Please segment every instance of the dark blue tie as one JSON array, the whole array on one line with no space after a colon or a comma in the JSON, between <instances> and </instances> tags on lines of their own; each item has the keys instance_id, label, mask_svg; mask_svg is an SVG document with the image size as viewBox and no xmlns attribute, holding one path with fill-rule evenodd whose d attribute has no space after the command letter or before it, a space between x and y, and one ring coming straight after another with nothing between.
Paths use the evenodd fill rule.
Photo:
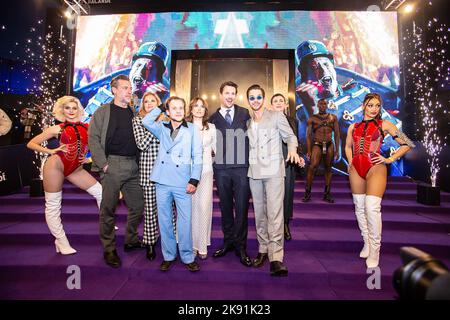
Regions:
<instances>
[{"instance_id":1,"label":"dark blue tie","mask_svg":"<svg viewBox=\"0 0 450 320\"><path fill-rule=\"evenodd\" d=\"M230 111L232 110L226 110L226 112L225 119L230 126L232 125L232 119L230 115Z\"/></svg>"}]
</instances>

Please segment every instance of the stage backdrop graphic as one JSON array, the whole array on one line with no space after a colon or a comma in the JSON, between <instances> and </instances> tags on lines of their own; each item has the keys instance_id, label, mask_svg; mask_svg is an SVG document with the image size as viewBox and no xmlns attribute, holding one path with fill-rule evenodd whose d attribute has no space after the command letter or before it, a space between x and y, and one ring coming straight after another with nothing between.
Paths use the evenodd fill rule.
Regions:
<instances>
[{"instance_id":1,"label":"stage backdrop graphic","mask_svg":"<svg viewBox=\"0 0 450 320\"><path fill-rule=\"evenodd\" d=\"M328 111L338 116L341 132L341 157L336 163L334 170L345 172L346 163L343 146L349 125L362 119L361 103L367 92L379 92L383 99L382 117L391 121L400 128L402 115L399 92L399 56L397 22L397 12L382 12L266 11L261 12L183 12L85 16L79 18L76 40L73 81L73 90L80 98L86 110L86 122L101 104L111 101L112 97L109 86L110 79L119 74L129 75L133 86L134 101L137 105L144 92L149 91L157 93L163 101L169 97L171 56L171 50L217 49L295 49L296 116L299 121L299 141L305 147L306 122L311 115L317 112L315 105L320 97L328 99ZM388 156L400 146L388 135L381 151ZM403 175L402 159L391 165L390 175Z\"/></svg>"}]
</instances>

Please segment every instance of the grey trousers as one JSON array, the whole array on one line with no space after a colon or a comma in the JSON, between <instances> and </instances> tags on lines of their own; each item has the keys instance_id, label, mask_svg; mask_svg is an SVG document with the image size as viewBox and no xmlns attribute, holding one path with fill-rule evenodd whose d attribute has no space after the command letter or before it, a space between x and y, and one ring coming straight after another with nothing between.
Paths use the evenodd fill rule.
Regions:
<instances>
[{"instance_id":1,"label":"grey trousers","mask_svg":"<svg viewBox=\"0 0 450 320\"><path fill-rule=\"evenodd\" d=\"M100 238L105 252L110 252L116 249L115 228L115 213L119 198L120 191L122 192L128 211L127 223L125 233L125 244L134 243L138 241L138 227L142 219L144 206L143 193L141 186L139 184L139 174L137 162L135 157L115 156L111 154L108 158L108 168L106 173L101 173L100 176L103 190L100 208Z\"/></svg>"},{"instance_id":2,"label":"grey trousers","mask_svg":"<svg viewBox=\"0 0 450 320\"><path fill-rule=\"evenodd\" d=\"M268 253L269 261L283 261L284 251L284 218L283 211L284 189L284 176L264 179L249 179L252 196L255 215L255 221L260 253Z\"/></svg>"}]
</instances>

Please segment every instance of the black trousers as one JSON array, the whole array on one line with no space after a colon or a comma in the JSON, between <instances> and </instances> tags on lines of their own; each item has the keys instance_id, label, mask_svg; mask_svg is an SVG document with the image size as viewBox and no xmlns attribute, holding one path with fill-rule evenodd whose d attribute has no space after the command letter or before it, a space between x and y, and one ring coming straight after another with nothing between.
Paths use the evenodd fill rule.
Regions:
<instances>
[{"instance_id":1,"label":"black trousers","mask_svg":"<svg viewBox=\"0 0 450 320\"><path fill-rule=\"evenodd\" d=\"M249 170L246 166L241 168L215 169L214 172L216 184L220 202L222 231L224 235L224 246L233 246L237 250L245 249L247 242L248 213L250 193L249 182L247 175Z\"/></svg>"}]
</instances>

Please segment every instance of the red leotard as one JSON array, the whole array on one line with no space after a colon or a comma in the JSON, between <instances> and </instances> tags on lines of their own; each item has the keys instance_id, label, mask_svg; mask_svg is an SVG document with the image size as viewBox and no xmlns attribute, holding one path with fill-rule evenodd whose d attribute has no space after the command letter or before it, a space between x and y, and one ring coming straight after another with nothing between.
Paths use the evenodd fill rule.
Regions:
<instances>
[{"instance_id":1,"label":"red leotard","mask_svg":"<svg viewBox=\"0 0 450 320\"><path fill-rule=\"evenodd\" d=\"M370 158L372 153L379 153L384 137L381 129L383 120L379 119L378 120L372 119L373 120L362 121L356 124L355 125L352 135L353 139L353 155L352 164L355 168L360 176L365 179L369 170L373 165Z\"/></svg>"},{"instance_id":2,"label":"red leotard","mask_svg":"<svg viewBox=\"0 0 450 320\"><path fill-rule=\"evenodd\" d=\"M88 128L88 124L80 122L69 122L64 122L59 125L61 129L60 136L60 144L66 144L67 152L58 151L57 154L60 158L63 163L64 169L64 176L68 176L79 167L88 150L88 136L87 132Z\"/></svg>"}]
</instances>

